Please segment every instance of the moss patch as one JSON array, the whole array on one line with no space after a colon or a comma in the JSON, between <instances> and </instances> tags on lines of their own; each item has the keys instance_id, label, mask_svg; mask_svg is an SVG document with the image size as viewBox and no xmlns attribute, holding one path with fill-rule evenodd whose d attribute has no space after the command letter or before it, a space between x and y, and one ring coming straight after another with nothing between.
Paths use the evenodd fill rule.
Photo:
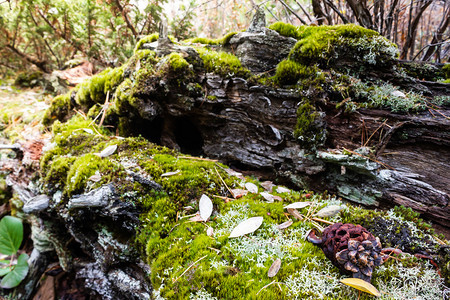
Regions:
<instances>
[{"instance_id":1,"label":"moss patch","mask_svg":"<svg viewBox=\"0 0 450 300\"><path fill-rule=\"evenodd\" d=\"M298 41L289 54L289 59L296 61L302 64L308 65L318 63L323 67L333 66L340 63L344 60L353 63L357 62L365 66L374 65L383 65L390 64L397 55L397 47L376 32L353 24L326 26L305 26L295 27L281 23L275 23L270 28L276 30L281 34L298 39Z\"/></svg>"},{"instance_id":2,"label":"moss patch","mask_svg":"<svg viewBox=\"0 0 450 300\"><path fill-rule=\"evenodd\" d=\"M198 43L206 45L219 45L223 46L227 45L232 37L238 33L236 32L230 32L221 38L217 39L213 39L205 38L198 37L186 40L185 42L188 43Z\"/></svg>"},{"instance_id":3,"label":"moss patch","mask_svg":"<svg viewBox=\"0 0 450 300\"><path fill-rule=\"evenodd\" d=\"M203 61L205 68L208 72L213 72L225 77L237 76L246 78L250 75L250 71L242 66L240 60L234 55L229 53L223 52L219 52L202 48L198 48L196 49L200 56Z\"/></svg>"}]
</instances>

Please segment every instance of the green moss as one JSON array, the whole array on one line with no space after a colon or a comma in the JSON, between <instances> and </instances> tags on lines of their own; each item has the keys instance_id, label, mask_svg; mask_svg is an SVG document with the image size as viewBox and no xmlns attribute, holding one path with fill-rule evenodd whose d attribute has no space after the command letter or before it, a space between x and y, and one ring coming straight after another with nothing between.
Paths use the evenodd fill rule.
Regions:
<instances>
[{"instance_id":1,"label":"green moss","mask_svg":"<svg viewBox=\"0 0 450 300\"><path fill-rule=\"evenodd\" d=\"M300 28L302 27L297 27L291 24L286 23L282 22L276 22L268 27L268 28L276 31L281 35L288 37L292 37L293 38L298 39L300 35Z\"/></svg>"},{"instance_id":2,"label":"green moss","mask_svg":"<svg viewBox=\"0 0 450 300\"><path fill-rule=\"evenodd\" d=\"M110 98L114 90L123 80L123 67L119 68L113 68L115 69L108 68L98 74L93 76L89 79L78 85L78 90L76 95L75 100L78 105L83 106L89 108L96 103L104 104L108 90L110 93Z\"/></svg>"},{"instance_id":3,"label":"green moss","mask_svg":"<svg viewBox=\"0 0 450 300\"><path fill-rule=\"evenodd\" d=\"M305 147L312 150L324 143L326 134L324 129L320 125L318 121L320 117L314 106L310 104L309 100L305 96L297 109L297 122L293 133L295 138Z\"/></svg>"},{"instance_id":4,"label":"green moss","mask_svg":"<svg viewBox=\"0 0 450 300\"><path fill-rule=\"evenodd\" d=\"M319 76L320 72L318 68L314 66L310 67L311 66L306 66L291 60L283 60L277 65L276 72L275 76L273 78L274 82L279 85L290 85L295 84L301 79L305 80L306 79L310 82L315 79Z\"/></svg>"},{"instance_id":5,"label":"green moss","mask_svg":"<svg viewBox=\"0 0 450 300\"><path fill-rule=\"evenodd\" d=\"M220 45L224 46L227 45L232 37L238 33L236 32L230 32L221 38L217 39L213 39L205 38L198 37L186 40L185 42L190 43L198 43L206 45Z\"/></svg>"},{"instance_id":6,"label":"green moss","mask_svg":"<svg viewBox=\"0 0 450 300\"><path fill-rule=\"evenodd\" d=\"M447 63L447 65L446 63L442 69L445 75L445 78L448 80L450 80L450 63Z\"/></svg>"},{"instance_id":7,"label":"green moss","mask_svg":"<svg viewBox=\"0 0 450 300\"><path fill-rule=\"evenodd\" d=\"M67 173L67 178L65 188L65 193L70 196L70 195L77 194L83 192L87 182L91 176L95 174L97 171L101 173L109 173L114 166L114 164L107 159L102 158L94 154L89 153L79 157L74 161ZM107 177L102 179L107 182Z\"/></svg>"},{"instance_id":8,"label":"green moss","mask_svg":"<svg viewBox=\"0 0 450 300\"><path fill-rule=\"evenodd\" d=\"M62 121L66 119L70 114L73 108L70 100L72 92L68 92L67 94L57 96L57 97L53 98L49 108L46 111L44 117L42 121L43 125L48 126L52 124L56 120Z\"/></svg>"},{"instance_id":9,"label":"green moss","mask_svg":"<svg viewBox=\"0 0 450 300\"><path fill-rule=\"evenodd\" d=\"M147 43L151 43L157 41L159 37L159 34L157 33L153 33L153 34L146 36L138 41L135 47L135 48L134 52L136 53L141 48L143 44Z\"/></svg>"},{"instance_id":10,"label":"green moss","mask_svg":"<svg viewBox=\"0 0 450 300\"><path fill-rule=\"evenodd\" d=\"M208 50L204 48L198 48L196 49L200 56L203 61L205 69L209 72L213 72L225 77L237 76L242 77L247 77L250 75L250 71L242 66L240 60L234 55L229 53L223 52L217 52L212 50Z\"/></svg>"},{"instance_id":11,"label":"green moss","mask_svg":"<svg viewBox=\"0 0 450 300\"><path fill-rule=\"evenodd\" d=\"M186 73L189 69L189 63L184 59L180 53L179 53L174 52L169 55L168 60L169 67L170 71L176 74L181 74Z\"/></svg>"},{"instance_id":12,"label":"green moss","mask_svg":"<svg viewBox=\"0 0 450 300\"><path fill-rule=\"evenodd\" d=\"M289 59L296 61L302 64L309 65L318 63L324 67L337 64L342 63L344 59L351 63L357 62L366 66L371 65L390 64L397 55L397 47L376 32L353 24L346 24L344 25L322 26L302 26L296 29L296 34L298 41L289 54ZM294 27L277 25L276 27L283 28L288 32L289 36L294 35Z\"/></svg>"}]
</instances>

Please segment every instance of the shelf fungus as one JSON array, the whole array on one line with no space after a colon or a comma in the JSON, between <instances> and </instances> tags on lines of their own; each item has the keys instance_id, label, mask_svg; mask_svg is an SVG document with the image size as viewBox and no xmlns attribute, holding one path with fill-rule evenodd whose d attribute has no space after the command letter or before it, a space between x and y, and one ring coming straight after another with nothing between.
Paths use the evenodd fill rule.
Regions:
<instances>
[{"instance_id":1,"label":"shelf fungus","mask_svg":"<svg viewBox=\"0 0 450 300\"><path fill-rule=\"evenodd\" d=\"M307 240L320 247L328 259L342 272L364 280L370 282L374 267L381 265L382 261L381 252L381 244L379 238L374 236L366 229L359 225L337 223L326 228L321 237L317 236L314 230L309 233Z\"/></svg>"}]
</instances>

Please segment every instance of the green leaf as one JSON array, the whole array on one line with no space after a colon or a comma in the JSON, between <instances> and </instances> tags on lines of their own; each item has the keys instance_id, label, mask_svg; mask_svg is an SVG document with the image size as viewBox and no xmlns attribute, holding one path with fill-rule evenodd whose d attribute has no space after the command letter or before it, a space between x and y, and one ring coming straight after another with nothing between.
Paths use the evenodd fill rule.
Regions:
<instances>
[{"instance_id":1,"label":"green leaf","mask_svg":"<svg viewBox=\"0 0 450 300\"><path fill-rule=\"evenodd\" d=\"M22 221L16 217L8 216L4 216L0 222L0 253L7 255L12 255L16 253L19 248L23 238L23 228Z\"/></svg>"},{"instance_id":2,"label":"green leaf","mask_svg":"<svg viewBox=\"0 0 450 300\"><path fill-rule=\"evenodd\" d=\"M0 269L0 277L5 275L8 274L11 270L10 266L8 265L9 266L5 266L1 268Z\"/></svg>"},{"instance_id":3,"label":"green leaf","mask_svg":"<svg viewBox=\"0 0 450 300\"><path fill-rule=\"evenodd\" d=\"M3 288L13 288L19 285L21 281L25 278L27 274L29 269L27 261L29 257L28 256L28 255L24 253L19 256L17 264L14 266L12 271L10 272L4 277L0 283L0 287Z\"/></svg>"}]
</instances>

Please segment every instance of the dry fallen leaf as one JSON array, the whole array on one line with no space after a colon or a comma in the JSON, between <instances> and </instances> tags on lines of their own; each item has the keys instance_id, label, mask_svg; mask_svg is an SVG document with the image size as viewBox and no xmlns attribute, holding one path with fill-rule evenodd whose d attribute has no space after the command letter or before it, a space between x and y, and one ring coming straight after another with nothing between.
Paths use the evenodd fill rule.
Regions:
<instances>
[{"instance_id":1,"label":"dry fallen leaf","mask_svg":"<svg viewBox=\"0 0 450 300\"><path fill-rule=\"evenodd\" d=\"M258 187L254 184L250 182L246 182L248 183L245 183L245 187L249 192L257 194L258 192Z\"/></svg>"},{"instance_id":2,"label":"dry fallen leaf","mask_svg":"<svg viewBox=\"0 0 450 300\"><path fill-rule=\"evenodd\" d=\"M261 225L263 221L263 217L253 217L239 223L235 228L234 228L230 234L229 238L238 237L251 233L252 233L258 229Z\"/></svg>"},{"instance_id":3,"label":"dry fallen leaf","mask_svg":"<svg viewBox=\"0 0 450 300\"><path fill-rule=\"evenodd\" d=\"M279 201L283 201L283 198L279 196L275 195L273 195L273 199Z\"/></svg>"},{"instance_id":4,"label":"dry fallen leaf","mask_svg":"<svg viewBox=\"0 0 450 300\"><path fill-rule=\"evenodd\" d=\"M234 176L235 176L241 179L243 178L243 174L241 173L228 168L229 169L225 169L225 170L229 175Z\"/></svg>"},{"instance_id":5,"label":"dry fallen leaf","mask_svg":"<svg viewBox=\"0 0 450 300\"><path fill-rule=\"evenodd\" d=\"M288 208L287 210L289 214L293 216L296 219L301 220L303 219L301 215L298 211L299 210L297 210L293 208Z\"/></svg>"},{"instance_id":6,"label":"dry fallen leaf","mask_svg":"<svg viewBox=\"0 0 450 300\"><path fill-rule=\"evenodd\" d=\"M87 128L83 128L83 131L87 132L85 133L93 134L94 133L92 129Z\"/></svg>"},{"instance_id":7,"label":"dry fallen leaf","mask_svg":"<svg viewBox=\"0 0 450 300\"><path fill-rule=\"evenodd\" d=\"M281 224L277 225L277 228L281 230L284 229L285 229L292 225L294 223L292 222L294 221L291 220L287 221Z\"/></svg>"},{"instance_id":8,"label":"dry fallen leaf","mask_svg":"<svg viewBox=\"0 0 450 300\"><path fill-rule=\"evenodd\" d=\"M274 261L269 269L268 273L268 277L271 278L275 276L278 272L281 266L281 258L280 260L279 258Z\"/></svg>"},{"instance_id":9,"label":"dry fallen leaf","mask_svg":"<svg viewBox=\"0 0 450 300\"><path fill-rule=\"evenodd\" d=\"M266 192L261 192L260 195L263 196L264 199L269 202L272 203L274 202L274 196Z\"/></svg>"},{"instance_id":10,"label":"dry fallen leaf","mask_svg":"<svg viewBox=\"0 0 450 300\"><path fill-rule=\"evenodd\" d=\"M296 203L292 203L284 207L286 209L301 209L306 207L310 205L312 203L310 202L294 202Z\"/></svg>"},{"instance_id":11,"label":"dry fallen leaf","mask_svg":"<svg viewBox=\"0 0 450 300\"><path fill-rule=\"evenodd\" d=\"M280 193L290 193L291 191L291 190L287 188L282 186L278 186L276 189L277 192Z\"/></svg>"},{"instance_id":12,"label":"dry fallen leaf","mask_svg":"<svg viewBox=\"0 0 450 300\"><path fill-rule=\"evenodd\" d=\"M377 297L381 296L381 294L372 284L361 279L355 278L346 278L339 281L342 283L348 285L354 288L364 292L368 293Z\"/></svg>"},{"instance_id":13,"label":"dry fallen leaf","mask_svg":"<svg viewBox=\"0 0 450 300\"><path fill-rule=\"evenodd\" d=\"M318 211L315 215L315 216L320 217L330 217L334 216L339 213L342 209L344 207L342 207L338 205L330 205Z\"/></svg>"},{"instance_id":14,"label":"dry fallen leaf","mask_svg":"<svg viewBox=\"0 0 450 300\"><path fill-rule=\"evenodd\" d=\"M260 183L263 188L268 192L271 193L274 186L273 182L271 181L265 181Z\"/></svg>"},{"instance_id":15,"label":"dry fallen leaf","mask_svg":"<svg viewBox=\"0 0 450 300\"><path fill-rule=\"evenodd\" d=\"M210 198L204 194L203 194L200 199L199 204L199 210L201 218L206 222L211 215L213 210L213 206L212 202Z\"/></svg>"},{"instance_id":16,"label":"dry fallen leaf","mask_svg":"<svg viewBox=\"0 0 450 300\"><path fill-rule=\"evenodd\" d=\"M248 192L247 190L239 189L232 189L231 191L234 198L237 199L238 199L246 195Z\"/></svg>"},{"instance_id":17,"label":"dry fallen leaf","mask_svg":"<svg viewBox=\"0 0 450 300\"><path fill-rule=\"evenodd\" d=\"M212 236L214 232L213 228L212 227L208 227L206 233L207 231L207 236Z\"/></svg>"},{"instance_id":18,"label":"dry fallen leaf","mask_svg":"<svg viewBox=\"0 0 450 300\"><path fill-rule=\"evenodd\" d=\"M202 222L203 220L199 213L197 213L197 214L189 219L190 221L195 222Z\"/></svg>"},{"instance_id":19,"label":"dry fallen leaf","mask_svg":"<svg viewBox=\"0 0 450 300\"><path fill-rule=\"evenodd\" d=\"M102 177L98 171L95 171L97 172L93 175L89 177L89 180L95 182L99 182L102 178Z\"/></svg>"},{"instance_id":20,"label":"dry fallen leaf","mask_svg":"<svg viewBox=\"0 0 450 300\"><path fill-rule=\"evenodd\" d=\"M180 173L181 171L182 170L178 170L171 172L167 172L161 175L161 177L167 177L176 175Z\"/></svg>"},{"instance_id":21,"label":"dry fallen leaf","mask_svg":"<svg viewBox=\"0 0 450 300\"><path fill-rule=\"evenodd\" d=\"M104 150L99 153L96 153L94 154L100 157L103 158L107 157L111 155L116 151L117 147L117 145L111 145L107 147Z\"/></svg>"}]
</instances>

